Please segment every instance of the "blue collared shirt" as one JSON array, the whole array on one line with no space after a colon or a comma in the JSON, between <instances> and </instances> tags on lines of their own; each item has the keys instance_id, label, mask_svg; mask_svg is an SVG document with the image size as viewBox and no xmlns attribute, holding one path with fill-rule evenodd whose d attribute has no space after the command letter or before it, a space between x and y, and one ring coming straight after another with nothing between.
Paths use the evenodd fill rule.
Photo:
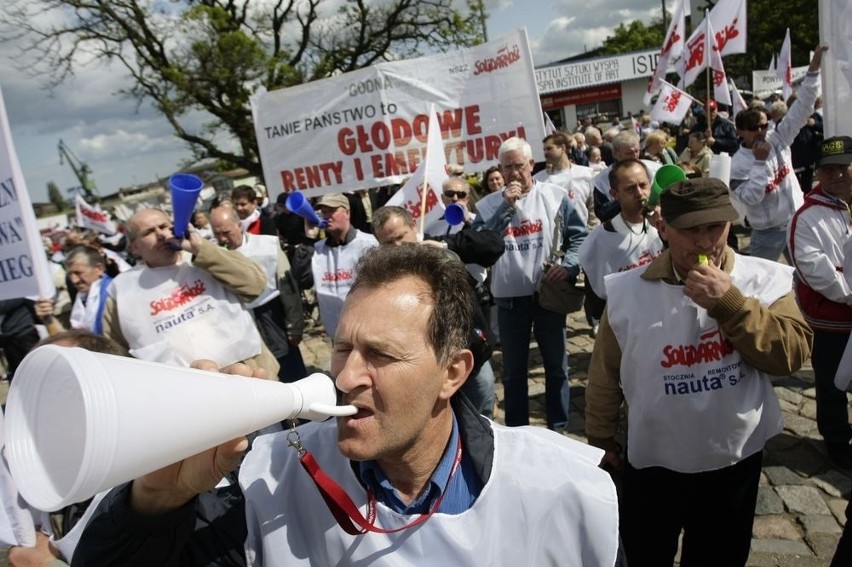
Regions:
<instances>
[{"instance_id":1,"label":"blue collared shirt","mask_svg":"<svg viewBox=\"0 0 852 567\"><path fill-rule=\"evenodd\" d=\"M453 424L451 436L443 455L432 475L427 486L416 499L406 506L376 461L364 461L359 464L359 473L361 480L369 490L373 492L377 500L395 512L406 515L427 514L441 494L442 490L447 486L446 492L437 512L448 514L459 514L467 510L472 506L482 489L481 483L475 472L472 461L463 447L460 467L446 485L454 464L459 437L458 423L453 413Z\"/></svg>"}]
</instances>

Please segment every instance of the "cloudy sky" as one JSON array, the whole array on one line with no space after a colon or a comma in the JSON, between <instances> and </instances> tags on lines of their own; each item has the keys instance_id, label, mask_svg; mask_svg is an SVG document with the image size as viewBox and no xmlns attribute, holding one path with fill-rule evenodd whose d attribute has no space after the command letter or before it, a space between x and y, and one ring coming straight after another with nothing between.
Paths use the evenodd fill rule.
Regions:
<instances>
[{"instance_id":1,"label":"cloudy sky","mask_svg":"<svg viewBox=\"0 0 852 567\"><path fill-rule=\"evenodd\" d=\"M16 148L31 196L34 201L47 201L46 183L52 180L63 190L78 184L69 165L60 165L57 146L60 139L83 161L88 164L101 194L113 193L121 187L150 182L174 172L188 155L182 143L173 136L169 125L145 104L138 108L135 102L113 94L128 83L121 74L101 66L91 66L78 70L77 76L50 94L40 87L40 81L23 73L15 67L17 57L15 44L0 44L0 82ZM527 27L536 65L541 65L597 47L620 22L638 19L646 22L660 15L662 0L486 0L489 39L523 26ZM675 0L665 0L669 11Z\"/></svg>"}]
</instances>

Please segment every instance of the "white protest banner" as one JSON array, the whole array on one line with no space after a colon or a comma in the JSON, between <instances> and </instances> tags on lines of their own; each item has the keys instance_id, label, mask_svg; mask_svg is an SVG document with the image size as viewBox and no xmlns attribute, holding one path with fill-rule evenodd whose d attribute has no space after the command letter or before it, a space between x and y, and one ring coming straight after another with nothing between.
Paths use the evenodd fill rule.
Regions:
<instances>
[{"instance_id":1,"label":"white protest banner","mask_svg":"<svg viewBox=\"0 0 852 567\"><path fill-rule=\"evenodd\" d=\"M648 84L643 100L645 105L650 105L652 97L661 89L660 80L664 79L670 61L674 61L682 54L684 46L685 26L684 0L679 0L674 12L674 15L667 31L654 73Z\"/></svg>"},{"instance_id":2,"label":"white protest banner","mask_svg":"<svg viewBox=\"0 0 852 567\"><path fill-rule=\"evenodd\" d=\"M439 122L436 115L434 105L431 105L426 154L425 159L405 184L392 196L387 205L398 206L408 210L418 225L418 232L423 233L423 227L427 226L438 220L443 216L445 208L440 197L444 181L448 178ZM426 192L425 201L423 197L424 184ZM420 218L425 208L424 219Z\"/></svg>"},{"instance_id":3,"label":"white protest banner","mask_svg":"<svg viewBox=\"0 0 852 567\"><path fill-rule=\"evenodd\" d=\"M763 98L782 88L782 81L777 75L775 70L767 70L763 71L752 71L752 89L753 93L756 97ZM807 66L801 66L792 68L792 78L794 83L806 75L807 70Z\"/></svg>"},{"instance_id":4,"label":"white protest banner","mask_svg":"<svg viewBox=\"0 0 852 567\"><path fill-rule=\"evenodd\" d=\"M0 299L8 299L37 296L52 298L55 294L55 287L49 270L48 263L33 209L13 144L3 96L0 89Z\"/></svg>"},{"instance_id":5,"label":"white protest banner","mask_svg":"<svg viewBox=\"0 0 852 567\"><path fill-rule=\"evenodd\" d=\"M790 29L787 28L784 42L783 42L777 63L776 74L782 83L782 92L783 100L786 100L792 94L793 88L792 66L791 59L791 46Z\"/></svg>"},{"instance_id":6,"label":"white protest banner","mask_svg":"<svg viewBox=\"0 0 852 567\"><path fill-rule=\"evenodd\" d=\"M99 204L91 205L86 202L81 195L77 194L75 198L76 218L76 222L78 226L108 235L112 235L116 233L117 229L114 222L110 219L110 215L106 212L101 210Z\"/></svg>"},{"instance_id":7,"label":"white protest banner","mask_svg":"<svg viewBox=\"0 0 852 567\"><path fill-rule=\"evenodd\" d=\"M665 81L661 81L661 92L654 106L651 111L651 118L661 123L668 123L677 125L682 122L694 99L685 92Z\"/></svg>"},{"instance_id":8,"label":"white protest banner","mask_svg":"<svg viewBox=\"0 0 852 567\"><path fill-rule=\"evenodd\" d=\"M821 69L824 92L824 132L826 138L841 135L852 135L852 114L848 109L848 102L852 97L852 0L821 0L819 5L820 31L820 41L829 45L829 50L824 53Z\"/></svg>"},{"instance_id":9,"label":"white protest banner","mask_svg":"<svg viewBox=\"0 0 852 567\"><path fill-rule=\"evenodd\" d=\"M709 64L714 92L713 96L715 100L729 106L732 105L727 78L718 46L715 42L716 36L712 27L712 22L708 19L708 51L710 55Z\"/></svg>"},{"instance_id":10,"label":"white protest banner","mask_svg":"<svg viewBox=\"0 0 852 567\"><path fill-rule=\"evenodd\" d=\"M697 27L686 41L684 48L683 56L679 59L676 65L678 73L681 78L678 87L685 88L692 84L703 70L707 67L710 55L708 52L712 45L709 39L708 29L709 17L705 17L701 24Z\"/></svg>"},{"instance_id":11,"label":"white protest banner","mask_svg":"<svg viewBox=\"0 0 852 567\"><path fill-rule=\"evenodd\" d=\"M387 62L334 77L262 94L255 99L255 127L265 179L272 200L280 193L300 190L307 196L348 191L402 182L424 159L429 118L424 110L430 102L436 105L447 163L462 165L468 171L482 170L497 163L497 152L502 141L514 135L532 141L536 160L543 159L540 141L544 136L542 114L526 32L522 29L490 42L464 50L410 60Z\"/></svg>"},{"instance_id":12,"label":"white protest banner","mask_svg":"<svg viewBox=\"0 0 852 567\"><path fill-rule=\"evenodd\" d=\"M732 101L731 104L732 108L731 113L732 118L747 108L747 104L739 91L733 81L730 81L730 96Z\"/></svg>"},{"instance_id":13,"label":"white protest banner","mask_svg":"<svg viewBox=\"0 0 852 567\"><path fill-rule=\"evenodd\" d=\"M709 17L714 33L718 50L722 56L739 53L746 53L747 35L747 0L719 0L710 12Z\"/></svg>"}]
</instances>

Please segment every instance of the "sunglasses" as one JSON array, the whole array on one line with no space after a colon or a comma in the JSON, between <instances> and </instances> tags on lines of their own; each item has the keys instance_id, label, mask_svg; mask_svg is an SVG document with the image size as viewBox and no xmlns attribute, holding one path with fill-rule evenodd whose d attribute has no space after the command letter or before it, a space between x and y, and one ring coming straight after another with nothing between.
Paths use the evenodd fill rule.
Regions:
<instances>
[{"instance_id":1,"label":"sunglasses","mask_svg":"<svg viewBox=\"0 0 852 567\"><path fill-rule=\"evenodd\" d=\"M443 193L446 197L451 198L456 198L463 199L467 197L468 193L464 191L445 190Z\"/></svg>"},{"instance_id":2,"label":"sunglasses","mask_svg":"<svg viewBox=\"0 0 852 567\"><path fill-rule=\"evenodd\" d=\"M759 124L755 126L746 128L749 131L753 131L766 130L768 127L768 123L766 124Z\"/></svg>"}]
</instances>

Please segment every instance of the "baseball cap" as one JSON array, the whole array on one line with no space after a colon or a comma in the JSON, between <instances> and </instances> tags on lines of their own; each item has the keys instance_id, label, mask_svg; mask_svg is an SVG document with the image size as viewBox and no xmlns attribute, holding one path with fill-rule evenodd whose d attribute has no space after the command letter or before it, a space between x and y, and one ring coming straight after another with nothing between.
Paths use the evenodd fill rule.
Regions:
<instances>
[{"instance_id":1,"label":"baseball cap","mask_svg":"<svg viewBox=\"0 0 852 567\"><path fill-rule=\"evenodd\" d=\"M703 178L688 179L670 185L660 196L661 215L667 224L677 229L685 229L704 224L726 221L735 221L738 217L738 213L732 206L727 186L720 180L713 178Z\"/></svg>"},{"instance_id":2,"label":"baseball cap","mask_svg":"<svg viewBox=\"0 0 852 567\"><path fill-rule=\"evenodd\" d=\"M819 145L819 156L816 165L817 168L828 165L843 165L848 166L852 161L852 138L845 136L839 136L826 139Z\"/></svg>"},{"instance_id":3,"label":"baseball cap","mask_svg":"<svg viewBox=\"0 0 852 567\"><path fill-rule=\"evenodd\" d=\"M317 204L317 207L342 208L349 210L350 206L348 199L344 195L337 193L330 193L322 196Z\"/></svg>"},{"instance_id":4,"label":"baseball cap","mask_svg":"<svg viewBox=\"0 0 852 567\"><path fill-rule=\"evenodd\" d=\"M712 99L711 99L707 101L707 107L712 110L718 110L718 105L716 101Z\"/></svg>"}]
</instances>

